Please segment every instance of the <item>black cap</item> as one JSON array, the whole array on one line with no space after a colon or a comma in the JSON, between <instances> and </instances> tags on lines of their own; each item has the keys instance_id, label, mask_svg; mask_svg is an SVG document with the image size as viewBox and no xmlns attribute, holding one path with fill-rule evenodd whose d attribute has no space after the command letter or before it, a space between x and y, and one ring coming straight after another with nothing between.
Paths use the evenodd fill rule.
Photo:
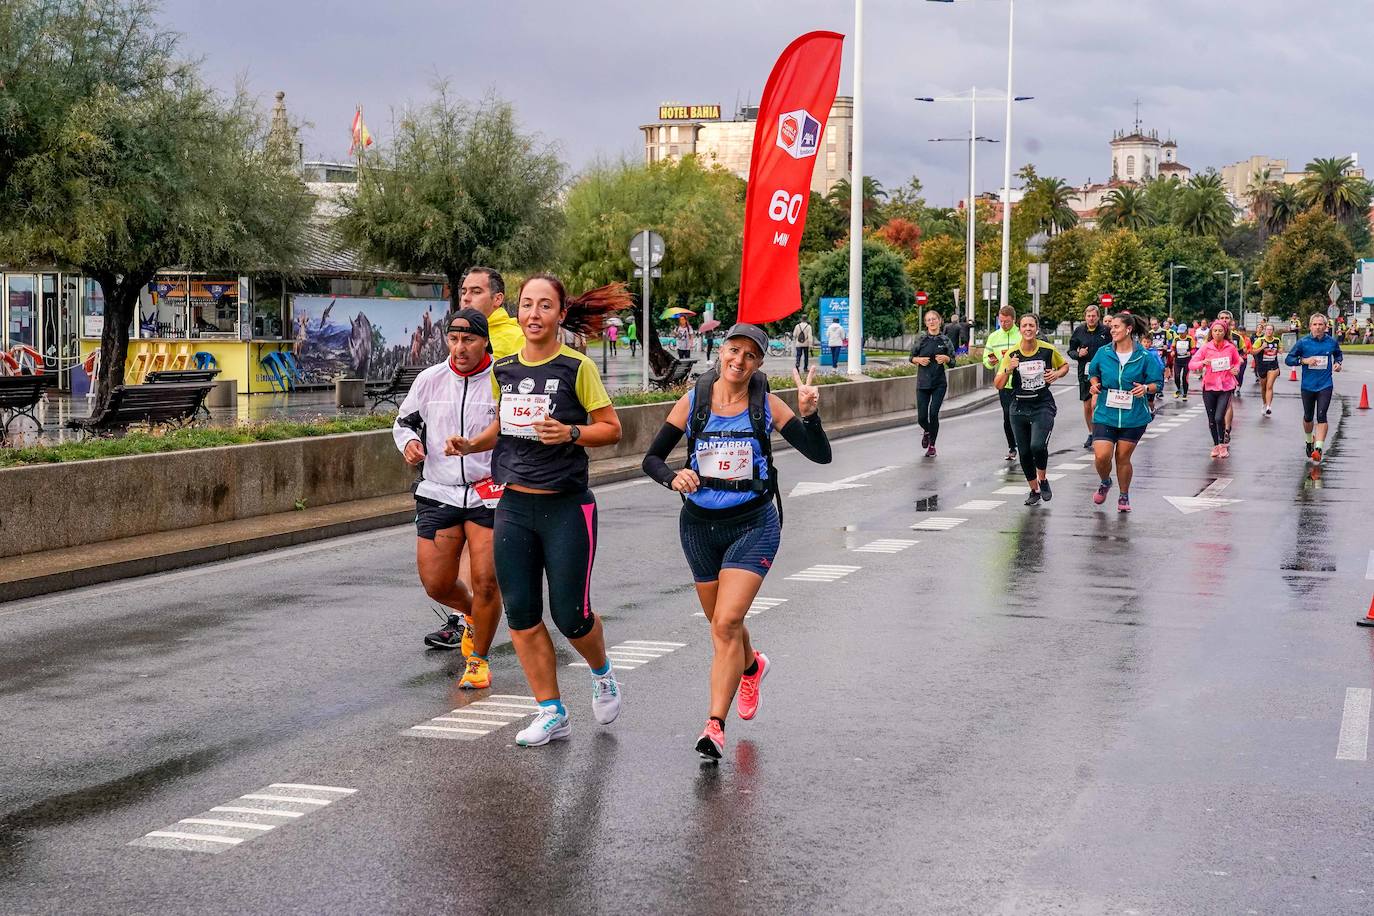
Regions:
<instances>
[{"instance_id":1,"label":"black cap","mask_svg":"<svg viewBox=\"0 0 1374 916\"><path fill-rule=\"evenodd\" d=\"M757 326L745 323L736 323L729 331L726 336L727 340L738 337L743 337L749 339L757 345L761 356L765 356L768 352L768 339L766 334Z\"/></svg>"},{"instance_id":2,"label":"black cap","mask_svg":"<svg viewBox=\"0 0 1374 916\"><path fill-rule=\"evenodd\" d=\"M489 338L489 327L487 317L475 309L465 308L451 314L447 320L446 333L457 330L462 332L475 334L484 338Z\"/></svg>"}]
</instances>

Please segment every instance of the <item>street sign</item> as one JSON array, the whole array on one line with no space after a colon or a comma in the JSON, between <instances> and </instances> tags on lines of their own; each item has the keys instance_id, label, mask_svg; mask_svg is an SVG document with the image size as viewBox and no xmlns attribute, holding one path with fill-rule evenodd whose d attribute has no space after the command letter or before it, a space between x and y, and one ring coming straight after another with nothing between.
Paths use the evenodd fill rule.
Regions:
<instances>
[{"instance_id":1,"label":"street sign","mask_svg":"<svg viewBox=\"0 0 1374 916\"><path fill-rule=\"evenodd\" d=\"M1114 303L1114 298L1112 294L1108 293L1104 293L1100 295L1099 300L1100 305L1104 308L1110 308Z\"/></svg>"},{"instance_id":2,"label":"street sign","mask_svg":"<svg viewBox=\"0 0 1374 916\"><path fill-rule=\"evenodd\" d=\"M657 268L651 268L649 274L651 278L656 279L661 278L662 274L661 269ZM641 268L635 268L632 275L636 278L642 278L646 272Z\"/></svg>"},{"instance_id":3,"label":"street sign","mask_svg":"<svg viewBox=\"0 0 1374 916\"><path fill-rule=\"evenodd\" d=\"M1337 281L1333 280L1332 283L1327 292L1328 298L1332 306L1336 305L1340 298L1340 289Z\"/></svg>"},{"instance_id":4,"label":"street sign","mask_svg":"<svg viewBox=\"0 0 1374 916\"><path fill-rule=\"evenodd\" d=\"M928 296L926 292L922 291L918 291L915 296L915 301L918 306L925 306L928 302Z\"/></svg>"},{"instance_id":5,"label":"street sign","mask_svg":"<svg viewBox=\"0 0 1374 916\"><path fill-rule=\"evenodd\" d=\"M1364 298L1363 283L1363 275L1361 271L1356 271L1351 276L1351 296L1352 302L1357 303Z\"/></svg>"},{"instance_id":6,"label":"street sign","mask_svg":"<svg viewBox=\"0 0 1374 916\"><path fill-rule=\"evenodd\" d=\"M1329 318L1334 319L1338 318L1340 316L1341 312L1340 306L1333 302L1327 309L1327 314Z\"/></svg>"},{"instance_id":7,"label":"street sign","mask_svg":"<svg viewBox=\"0 0 1374 916\"><path fill-rule=\"evenodd\" d=\"M629 244L629 257L637 267L657 267L663 259L665 248L665 243L662 237L653 231L635 233ZM646 256L644 245L646 233L648 240L648 251Z\"/></svg>"},{"instance_id":8,"label":"street sign","mask_svg":"<svg viewBox=\"0 0 1374 916\"><path fill-rule=\"evenodd\" d=\"M996 272L984 272L982 275L982 283L983 299L990 300L998 295L999 285L999 274Z\"/></svg>"},{"instance_id":9,"label":"street sign","mask_svg":"<svg viewBox=\"0 0 1374 916\"><path fill-rule=\"evenodd\" d=\"M1027 291L1033 295L1038 293L1042 294L1048 291L1049 279L1049 266L1047 262L1028 264L1028 284Z\"/></svg>"}]
</instances>

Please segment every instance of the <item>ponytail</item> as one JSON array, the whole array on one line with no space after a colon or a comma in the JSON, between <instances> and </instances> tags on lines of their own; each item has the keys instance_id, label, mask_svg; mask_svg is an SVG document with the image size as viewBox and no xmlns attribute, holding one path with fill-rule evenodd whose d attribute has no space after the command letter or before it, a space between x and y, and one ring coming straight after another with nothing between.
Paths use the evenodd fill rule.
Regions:
<instances>
[{"instance_id":1,"label":"ponytail","mask_svg":"<svg viewBox=\"0 0 1374 916\"><path fill-rule=\"evenodd\" d=\"M523 296L523 288L532 280L544 280L552 285L557 295L560 308L565 312L561 324L564 329L585 338L594 336L599 333L610 315L634 307L634 302L624 283L616 282L591 290L577 297L568 297L563 284L554 274L542 273L528 277L521 286L520 295Z\"/></svg>"}]
</instances>

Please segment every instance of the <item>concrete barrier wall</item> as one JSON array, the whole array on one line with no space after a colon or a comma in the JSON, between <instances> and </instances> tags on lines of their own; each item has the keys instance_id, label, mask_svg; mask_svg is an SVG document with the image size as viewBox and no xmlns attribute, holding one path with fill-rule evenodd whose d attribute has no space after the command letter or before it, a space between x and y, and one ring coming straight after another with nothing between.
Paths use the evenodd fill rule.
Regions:
<instances>
[{"instance_id":1,"label":"concrete barrier wall","mask_svg":"<svg viewBox=\"0 0 1374 916\"><path fill-rule=\"evenodd\" d=\"M310 507L406 493L416 474L399 458L390 431L379 431L57 464L0 469L0 558L290 511L300 502ZM828 424L915 411L915 385L913 377L831 384L821 388L822 413ZM616 446L592 451L593 462L642 456L673 405L669 402L619 408L623 437ZM981 366L951 369L949 397L965 394L983 384ZM780 397L795 408L795 391L782 391Z\"/></svg>"}]
</instances>

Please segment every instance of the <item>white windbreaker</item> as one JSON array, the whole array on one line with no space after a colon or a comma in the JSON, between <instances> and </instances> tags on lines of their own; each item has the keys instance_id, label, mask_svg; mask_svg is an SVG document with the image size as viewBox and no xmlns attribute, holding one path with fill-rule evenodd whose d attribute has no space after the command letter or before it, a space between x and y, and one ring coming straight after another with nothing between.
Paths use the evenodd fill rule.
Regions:
<instances>
[{"instance_id":1,"label":"white windbreaker","mask_svg":"<svg viewBox=\"0 0 1374 916\"><path fill-rule=\"evenodd\" d=\"M403 453L408 442L420 441L426 449L422 480L416 485L416 495L459 508L477 508L483 501L473 488L474 484L491 476L492 451L465 456L445 456L444 449L447 438L458 435L475 438L496 419L498 407L492 388L492 364L470 376L463 376L453 369L450 360L446 360L425 370L418 376L401 404L393 432L397 447Z\"/></svg>"}]
</instances>

